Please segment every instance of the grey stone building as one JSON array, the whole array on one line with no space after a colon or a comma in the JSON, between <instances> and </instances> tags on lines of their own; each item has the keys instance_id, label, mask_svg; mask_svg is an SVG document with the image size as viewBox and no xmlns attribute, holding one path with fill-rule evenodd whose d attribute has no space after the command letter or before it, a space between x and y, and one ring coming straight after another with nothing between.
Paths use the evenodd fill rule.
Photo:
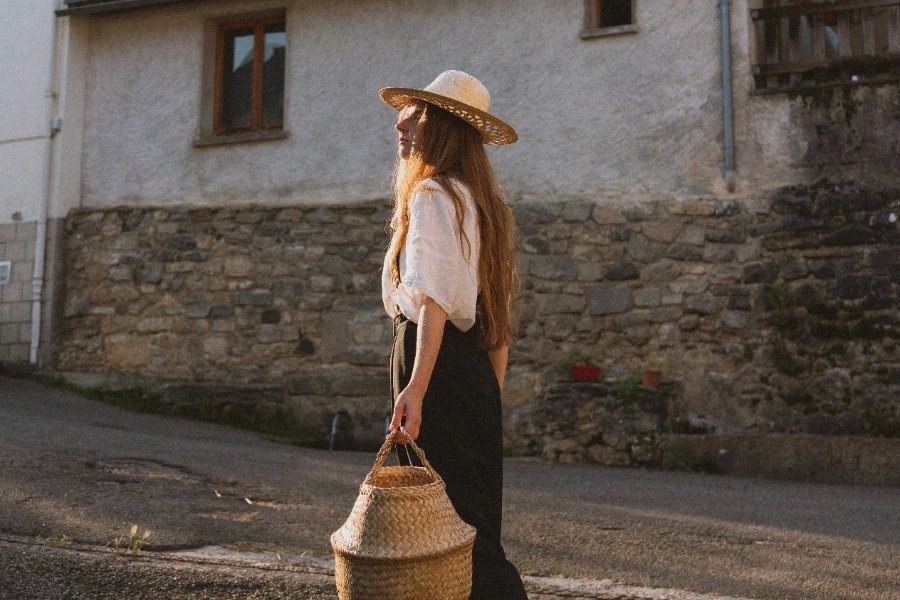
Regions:
<instances>
[{"instance_id":1,"label":"grey stone building","mask_svg":"<svg viewBox=\"0 0 900 600\"><path fill-rule=\"evenodd\" d=\"M659 458L638 440L671 431L716 433L785 432L897 435L900 388L897 333L900 131L898 2L516 0L435 2L339 0L68 0L57 11L56 94L63 125L55 139L57 188L46 217L52 251L47 257L43 364L53 370L140 378L166 399L248 403L274 414L284 411L315 431L327 432L335 414L344 410L358 439L377 438L387 409L386 363L391 331L379 303L379 268L386 241L394 114L376 96L385 85L425 85L442 70L460 68L480 78L493 93L492 108L521 132L518 144L490 151L519 223L522 324L512 351L506 406L508 448L558 459L637 462ZM572 352L588 354L600 365L604 382L566 392L557 370ZM650 362L662 367L664 391L626 390L634 372ZM566 425L559 425L560 394L579 399ZM646 418L622 403L650 393ZM594 423L573 431L579 415Z\"/></svg>"}]
</instances>

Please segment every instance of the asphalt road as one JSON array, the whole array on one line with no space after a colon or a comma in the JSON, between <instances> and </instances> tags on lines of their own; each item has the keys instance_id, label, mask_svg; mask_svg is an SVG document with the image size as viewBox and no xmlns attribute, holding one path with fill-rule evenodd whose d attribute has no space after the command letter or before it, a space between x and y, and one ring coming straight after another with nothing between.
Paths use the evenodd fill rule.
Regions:
<instances>
[{"instance_id":1,"label":"asphalt road","mask_svg":"<svg viewBox=\"0 0 900 600\"><path fill-rule=\"evenodd\" d=\"M26 381L0 378L0 599L161 598L335 598L327 565L330 535L345 519L373 457L365 453L329 452L274 444L248 432L211 424L129 412ZM803 484L684 473L602 468L588 465L550 465L534 459L506 460L504 542L508 555L527 578L532 599L563 597L550 578L568 578L573 597L610 598L741 597L756 600L897 600L900 587L900 495L896 488ZM184 552L212 545L226 550L199 563ZM127 551L132 523L142 544L141 554Z\"/></svg>"}]
</instances>

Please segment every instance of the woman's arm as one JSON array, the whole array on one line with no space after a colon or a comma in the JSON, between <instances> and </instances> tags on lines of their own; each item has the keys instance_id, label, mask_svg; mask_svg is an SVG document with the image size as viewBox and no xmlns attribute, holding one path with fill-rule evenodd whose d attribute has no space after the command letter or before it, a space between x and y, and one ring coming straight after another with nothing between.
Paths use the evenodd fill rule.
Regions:
<instances>
[{"instance_id":1,"label":"woman's arm","mask_svg":"<svg viewBox=\"0 0 900 600\"><path fill-rule=\"evenodd\" d=\"M492 365L501 391L503 389L508 358L508 346L503 346L495 350L490 351L489 354L490 361Z\"/></svg>"},{"instance_id":2,"label":"woman's arm","mask_svg":"<svg viewBox=\"0 0 900 600\"><path fill-rule=\"evenodd\" d=\"M401 425L402 419L406 418L404 426L409 435L415 440L418 436L422 418L422 403L438 354L448 314L431 298L426 297L421 306L417 326L417 342L415 359L409 383L398 396L389 430L395 430ZM405 443L405 438L395 437L395 442Z\"/></svg>"}]
</instances>

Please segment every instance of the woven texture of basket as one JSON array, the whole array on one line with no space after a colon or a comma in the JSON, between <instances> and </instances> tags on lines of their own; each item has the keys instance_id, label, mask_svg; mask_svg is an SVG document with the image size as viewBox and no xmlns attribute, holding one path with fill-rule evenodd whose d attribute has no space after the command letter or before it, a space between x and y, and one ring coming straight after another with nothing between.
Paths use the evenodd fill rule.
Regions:
<instances>
[{"instance_id":1,"label":"woven texture of basket","mask_svg":"<svg viewBox=\"0 0 900 600\"><path fill-rule=\"evenodd\" d=\"M373 467L361 485L360 493L345 524L330 536L336 563L335 571L339 600L468 600L472 583L472 549L476 529L460 519L447 496L444 482L426 459L421 449L407 436L408 443L415 451L423 466L383 466L392 448L394 435L390 434L377 455Z\"/></svg>"}]
</instances>

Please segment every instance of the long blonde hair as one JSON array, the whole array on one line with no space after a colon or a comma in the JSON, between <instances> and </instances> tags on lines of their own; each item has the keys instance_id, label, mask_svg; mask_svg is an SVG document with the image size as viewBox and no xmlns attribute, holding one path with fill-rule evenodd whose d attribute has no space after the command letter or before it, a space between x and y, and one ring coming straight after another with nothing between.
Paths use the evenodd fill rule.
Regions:
<instances>
[{"instance_id":1,"label":"long blonde hair","mask_svg":"<svg viewBox=\"0 0 900 600\"><path fill-rule=\"evenodd\" d=\"M477 315L480 326L478 342L483 349L493 350L510 344L515 323L511 302L517 292L519 283L515 252L515 225L512 212L505 202L496 180L493 168L484 147L481 135L474 127L435 105L425 103L418 124L418 134L410 157L405 160L399 159L392 175L395 200L391 226L397 237L390 265L394 286L400 283L398 260L400 251L405 244L409 223L409 199L425 179L432 179L441 185L455 205L461 245L469 254L476 240L468 240L463 229L466 207L465 201L454 181L462 182L469 189L477 212L479 252L478 276L479 292Z\"/></svg>"}]
</instances>

